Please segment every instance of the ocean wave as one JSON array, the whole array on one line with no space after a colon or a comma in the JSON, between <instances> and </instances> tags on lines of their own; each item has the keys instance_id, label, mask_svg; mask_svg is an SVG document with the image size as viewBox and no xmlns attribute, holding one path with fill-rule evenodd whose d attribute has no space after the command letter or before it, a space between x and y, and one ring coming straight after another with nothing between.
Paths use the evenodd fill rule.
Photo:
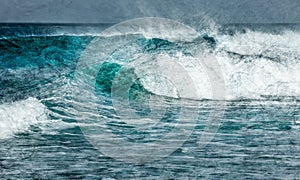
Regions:
<instances>
[{"instance_id":1,"label":"ocean wave","mask_svg":"<svg viewBox=\"0 0 300 180\"><path fill-rule=\"evenodd\" d=\"M212 56L216 58L220 67L221 73L224 78L226 94L224 98L215 100L257 99L265 99L269 98L278 99L286 97L300 97L300 81L298 77L300 65L300 51L296 44L300 41L300 34L295 32L287 32L277 35L258 32L249 32L245 34L237 34L233 36L220 35L213 37L206 35L198 38L191 42L177 42L173 43L160 39L146 39L140 38L134 42L117 48L104 62L118 63L120 65L148 56L144 54L158 55L162 58L166 57L171 57L184 68L192 79L199 93L198 99L214 99L211 93L212 89L210 80L206 78L207 74L203 68L202 56ZM147 90L156 94L173 97L177 97L174 93L176 90L165 80L159 79L152 76L146 76L137 74L143 85ZM136 72L140 69L146 69L145 64L133 66ZM193 57L191 51L196 51L201 54L200 59ZM101 49L107 45L104 43ZM90 54L90 59L94 56ZM150 75L152 70L148 70ZM112 38L109 42L113 41Z\"/></svg>"},{"instance_id":2,"label":"ocean wave","mask_svg":"<svg viewBox=\"0 0 300 180\"><path fill-rule=\"evenodd\" d=\"M183 68L187 70L190 77L193 81L198 92L198 99L214 99L211 94L212 88L206 73L202 68L203 62L192 55L196 52L199 57L212 56L217 59L224 79L226 95L222 100L255 99L263 99L270 98L277 99L283 97L300 97L300 81L298 76L300 63L300 50L298 47L300 40L300 33L296 31L284 31L274 34L267 32L248 30L244 32L237 32L234 34L227 34L222 32L210 34L209 32L202 34L194 33L192 37L187 42L183 39L173 39L181 34L184 34L185 30L170 35L170 39L161 39L157 37L145 30L136 31L130 28L131 32L123 37L131 39L131 43L121 45L106 57L97 56L110 47L112 42L116 39L121 39L116 28L116 33L105 35L105 32L92 37L84 35L80 38L76 32L71 36L65 36L51 37L51 33L46 36L40 37L10 38L0 40L3 54L0 73L6 75L2 79L7 86L11 83L7 83L7 77L18 77L18 84L22 79L21 75L30 79L30 71L25 70L19 75L11 74L7 69L14 71L27 67L24 69L33 68L37 71L41 69L38 80L50 81L63 75L72 76L77 61L84 53L85 49L91 40L97 40L102 45L98 47L97 53L88 55L87 58L96 59L95 63L87 64L93 67L94 73L98 73L102 62L112 63L116 63L122 66L129 62L133 61L137 58L146 55L159 55L174 58ZM160 95L173 97L177 97L174 87L167 80L159 79L155 83L154 76L139 77L144 88L150 92ZM161 34L168 32L170 27L161 26ZM42 74L46 74L50 78L44 79ZM135 67L136 71L144 67ZM8 86L3 91L9 89ZM97 63L96 55L99 61Z\"/></svg>"}]
</instances>

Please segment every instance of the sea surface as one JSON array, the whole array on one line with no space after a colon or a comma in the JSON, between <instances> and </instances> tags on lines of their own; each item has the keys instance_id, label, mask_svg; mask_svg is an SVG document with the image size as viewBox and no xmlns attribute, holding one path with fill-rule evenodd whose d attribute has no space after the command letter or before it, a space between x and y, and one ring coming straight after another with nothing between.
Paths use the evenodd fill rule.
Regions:
<instances>
[{"instance_id":1,"label":"sea surface","mask_svg":"<svg viewBox=\"0 0 300 180\"><path fill-rule=\"evenodd\" d=\"M242 24L220 25L214 29L198 31L195 39L166 39L145 33L105 36L100 32L114 25L106 24L75 25L43 24L0 24L0 179L202 179L298 179L300 170L300 27L296 24ZM224 87L214 95L213 79L203 69L201 60L195 60L195 54L216 58ZM163 64L163 68L153 68L152 64L143 61L135 64L131 62L154 57ZM157 76L157 70L168 71L162 79ZM186 79L173 79L181 76L180 72L188 74ZM170 61L164 59L171 59L180 64L183 71ZM126 44L114 45L121 39L126 39ZM96 54L90 46L96 43L98 49ZM147 150L149 142L155 144ZM165 33L175 30L164 29Z\"/></svg>"}]
</instances>

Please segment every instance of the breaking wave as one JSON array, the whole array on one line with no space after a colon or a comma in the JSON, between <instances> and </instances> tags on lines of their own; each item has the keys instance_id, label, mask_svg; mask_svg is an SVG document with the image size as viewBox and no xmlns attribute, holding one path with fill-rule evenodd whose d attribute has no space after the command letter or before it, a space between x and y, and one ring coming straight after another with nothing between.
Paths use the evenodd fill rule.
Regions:
<instances>
[{"instance_id":1,"label":"breaking wave","mask_svg":"<svg viewBox=\"0 0 300 180\"><path fill-rule=\"evenodd\" d=\"M0 135L0 139L2 139L10 137L17 133L21 133L29 129L30 126L46 121L47 117L46 111L46 107L38 100L34 98L27 98L29 99L14 102L12 103L1 104L0 107L0 128L1 130Z\"/></svg>"}]
</instances>

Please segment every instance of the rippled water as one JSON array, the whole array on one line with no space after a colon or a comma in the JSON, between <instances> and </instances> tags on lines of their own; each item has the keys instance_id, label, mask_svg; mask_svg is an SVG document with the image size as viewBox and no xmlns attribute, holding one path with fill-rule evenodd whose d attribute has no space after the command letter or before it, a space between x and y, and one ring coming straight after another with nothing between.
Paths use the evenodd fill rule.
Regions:
<instances>
[{"instance_id":1,"label":"rippled water","mask_svg":"<svg viewBox=\"0 0 300 180\"><path fill-rule=\"evenodd\" d=\"M9 38L6 33L0 40L0 169L0 178L22 179L26 178L49 179L95 179L104 178L125 179L188 179L207 178L211 179L228 178L274 179L281 178L294 179L298 178L300 166L300 109L299 98L300 94L299 67L300 50L298 46L300 39L299 31L264 32L249 30L235 33L220 32L216 34L202 34L194 41L172 41L156 38L150 38L138 35L127 36L131 41L117 48L98 64L79 64L89 44L95 40L108 49L110 44L116 41L115 37L101 37L88 35L30 36L19 36L15 33ZM145 55L162 57L172 57L178 60L189 72L198 92L197 99L180 98L172 83L164 79L149 75L141 76L141 71L136 71L139 67L129 67L125 65ZM195 50L203 54L212 54L217 58L223 72L226 90L225 99L213 99L209 91L210 87L202 70L196 72L192 54ZM132 76L136 78L128 92L129 101L121 100L120 109L116 109L111 91L113 87L122 88ZM144 143L153 142L164 139L166 133L176 132L174 137L169 137L164 146L153 148L153 157L141 153L146 152ZM216 111L225 108L221 121L208 122L209 117L218 119ZM112 148L115 152L111 152L106 143L115 142L121 137L126 140ZM218 127L215 132L204 131L208 125ZM128 149L128 142L138 144L137 149ZM131 120L125 119L122 113L131 114ZM153 161L148 161L156 155L166 154ZM179 133L181 128L186 130L186 137ZM151 122L151 117L159 117L159 121ZM204 147L199 146L199 142L209 143ZM90 59L102 57L88 54ZM210 134L214 134L209 142L205 142ZM121 108L128 103L131 108ZM118 81L112 81L120 74ZM115 136L108 136L109 132Z\"/></svg>"}]
</instances>

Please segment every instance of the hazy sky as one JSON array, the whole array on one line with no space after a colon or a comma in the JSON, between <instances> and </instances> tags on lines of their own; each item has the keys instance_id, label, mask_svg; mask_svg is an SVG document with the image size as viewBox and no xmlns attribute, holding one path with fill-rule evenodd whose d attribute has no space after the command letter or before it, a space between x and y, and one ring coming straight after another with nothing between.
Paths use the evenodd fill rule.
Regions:
<instances>
[{"instance_id":1,"label":"hazy sky","mask_svg":"<svg viewBox=\"0 0 300 180\"><path fill-rule=\"evenodd\" d=\"M209 16L219 23L300 23L300 0L0 0L0 22L41 22L84 23L116 23L125 20L139 17L152 16L165 17L175 19L185 19L196 18L203 13Z\"/></svg>"}]
</instances>

